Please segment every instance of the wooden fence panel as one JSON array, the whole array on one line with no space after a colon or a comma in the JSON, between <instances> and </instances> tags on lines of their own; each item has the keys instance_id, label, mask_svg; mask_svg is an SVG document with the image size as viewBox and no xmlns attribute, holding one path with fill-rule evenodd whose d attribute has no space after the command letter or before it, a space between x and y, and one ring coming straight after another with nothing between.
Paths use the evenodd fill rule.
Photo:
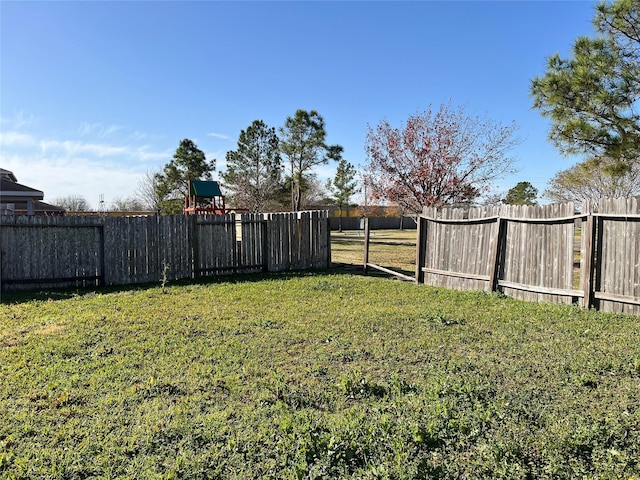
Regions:
<instances>
[{"instance_id":1,"label":"wooden fence panel","mask_svg":"<svg viewBox=\"0 0 640 480\"><path fill-rule=\"evenodd\" d=\"M266 255L265 249L266 243L266 221L263 214L244 214L240 216L240 248L239 269L243 272L257 272L267 270Z\"/></svg>"},{"instance_id":2,"label":"wooden fence panel","mask_svg":"<svg viewBox=\"0 0 640 480\"><path fill-rule=\"evenodd\" d=\"M280 263L278 268L283 272L293 265L293 259L291 247L293 239L291 238L292 234L291 223L291 215L283 213L277 215L279 223L279 232L281 245L280 250Z\"/></svg>"},{"instance_id":3,"label":"wooden fence panel","mask_svg":"<svg viewBox=\"0 0 640 480\"><path fill-rule=\"evenodd\" d=\"M503 272L498 284L502 286L504 294L527 301L569 303L576 301L576 297L566 294L553 294L554 289L567 292L574 289L574 248L575 230L573 217L575 212L573 203L539 206L503 205L500 210L500 216L508 221L505 241L505 254L503 260ZM568 218L562 221L554 219ZM548 220L536 222L537 219Z\"/></svg>"},{"instance_id":4,"label":"wooden fence panel","mask_svg":"<svg viewBox=\"0 0 640 480\"><path fill-rule=\"evenodd\" d=\"M108 285L117 285L129 283L128 279L129 275L129 263L130 257L128 248L130 239L129 225L120 218L105 218L105 266L106 270L105 275L105 283Z\"/></svg>"},{"instance_id":5,"label":"wooden fence panel","mask_svg":"<svg viewBox=\"0 0 640 480\"><path fill-rule=\"evenodd\" d=\"M180 248L189 248L188 244L178 245L176 236L184 235L186 230L186 222L178 220L173 217L148 217L105 217L105 280L107 285L121 285L147 283L161 281L165 273L168 280L190 277L190 265L185 265L181 256L189 257L189 252L179 253Z\"/></svg>"},{"instance_id":6,"label":"wooden fence panel","mask_svg":"<svg viewBox=\"0 0 640 480\"><path fill-rule=\"evenodd\" d=\"M310 226L311 216L310 212L300 212L297 218L297 234L298 238L297 247L297 261L298 261L296 269L308 269L311 265L311 257L306 253L311 251L310 244Z\"/></svg>"},{"instance_id":7,"label":"wooden fence panel","mask_svg":"<svg viewBox=\"0 0 640 480\"><path fill-rule=\"evenodd\" d=\"M309 238L310 242L310 268L329 268L331 263L330 248L330 241L329 218L328 211L312 211L310 219L310 234Z\"/></svg>"},{"instance_id":8,"label":"wooden fence panel","mask_svg":"<svg viewBox=\"0 0 640 480\"><path fill-rule=\"evenodd\" d=\"M481 208L469 210L468 215L468 221L464 221L467 213L462 209L447 209L440 211L433 209L425 209L425 215L434 218L438 215L443 220L455 220L456 224L442 221L427 221L426 230L426 240L422 248L426 248L424 255L424 264L420 267L424 274L424 283L429 285L457 289L478 289L485 290L490 288L489 283L491 275L491 264L490 260L494 238L494 222L476 221L485 217L490 210Z\"/></svg>"},{"instance_id":9,"label":"wooden fence panel","mask_svg":"<svg viewBox=\"0 0 640 480\"><path fill-rule=\"evenodd\" d=\"M101 244L102 226L99 219L82 217L77 218L9 216L2 218L2 227L0 231L2 288L16 290L34 288L40 289L97 285L102 279L102 267L101 258L96 254Z\"/></svg>"},{"instance_id":10,"label":"wooden fence panel","mask_svg":"<svg viewBox=\"0 0 640 480\"><path fill-rule=\"evenodd\" d=\"M286 229L288 237L288 248L289 268L296 270L300 264L299 255L299 251L300 233L299 228L300 226L297 215L287 214L285 218L287 226Z\"/></svg>"},{"instance_id":11,"label":"wooden fence panel","mask_svg":"<svg viewBox=\"0 0 640 480\"><path fill-rule=\"evenodd\" d=\"M426 246L423 240L419 242L426 251L423 255L425 259L425 283L460 289L494 289L499 283L510 295L533 301L573 301L562 295L554 295L551 289L571 290L573 274L573 224L571 219L554 226L552 222L524 222L517 219L550 218L562 216L573 209L573 205L564 205L561 210L558 206L544 207L495 207L473 208L466 212L461 209L447 209L437 212L432 209L424 209L427 220ZM544 249L551 254L548 259L539 253ZM542 288L526 288L530 286Z\"/></svg>"},{"instance_id":12,"label":"wooden fence panel","mask_svg":"<svg viewBox=\"0 0 640 480\"><path fill-rule=\"evenodd\" d=\"M278 223L280 218L275 214L267 214L267 221L268 219L266 230L267 242L267 255L268 259L267 266L267 270L271 272L279 271L278 266L280 265L281 259L279 254L281 245L279 234L280 230Z\"/></svg>"},{"instance_id":13,"label":"wooden fence panel","mask_svg":"<svg viewBox=\"0 0 640 480\"><path fill-rule=\"evenodd\" d=\"M416 257L421 264L417 278L427 284L466 289L485 288L502 291L511 297L534 302L577 303L586 307L595 306L608 311L640 314L640 197L620 199L605 199L600 201L598 213L591 213L589 203L583 203L581 214L576 214L575 206L571 203L540 206L501 206L497 209L469 209L467 220L461 221L462 209L425 209L420 220L420 235ZM489 282L484 283L485 270L474 270L475 265L489 264ZM483 281L478 285L478 276Z\"/></svg>"},{"instance_id":14,"label":"wooden fence panel","mask_svg":"<svg viewBox=\"0 0 640 480\"><path fill-rule=\"evenodd\" d=\"M60 287L78 287L102 284L117 285L154 282L233 272L280 271L296 268L324 268L330 265L328 212L204 216L128 217L21 217L5 216L0 218L0 286L1 290Z\"/></svg>"},{"instance_id":15,"label":"wooden fence panel","mask_svg":"<svg viewBox=\"0 0 640 480\"><path fill-rule=\"evenodd\" d=\"M204 276L234 273L238 267L237 256L236 233L236 224L235 215L196 215L197 246L198 252L197 257L198 263L195 267L197 276Z\"/></svg>"},{"instance_id":16,"label":"wooden fence panel","mask_svg":"<svg viewBox=\"0 0 640 480\"><path fill-rule=\"evenodd\" d=\"M601 241L599 256L600 261L596 262L596 291L594 295L601 310L607 311L640 314L640 206L639 197L631 198L605 199L599 202L598 211L598 224L601 230L597 238Z\"/></svg>"}]
</instances>

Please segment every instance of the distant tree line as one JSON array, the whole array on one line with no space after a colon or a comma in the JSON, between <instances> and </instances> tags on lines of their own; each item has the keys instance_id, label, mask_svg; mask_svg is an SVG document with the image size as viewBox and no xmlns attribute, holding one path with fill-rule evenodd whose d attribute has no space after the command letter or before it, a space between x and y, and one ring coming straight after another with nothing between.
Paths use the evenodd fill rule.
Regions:
<instances>
[{"instance_id":1,"label":"distant tree line","mask_svg":"<svg viewBox=\"0 0 640 480\"><path fill-rule=\"evenodd\" d=\"M340 145L329 145L326 141L327 134L324 119L317 111L298 110L277 130L259 119L240 132L236 148L226 153L226 170L218 173L228 205L233 208L244 208L252 212L282 210L296 211L314 204L328 202L327 193L314 172L314 167L334 161L350 167L348 171L353 176L345 184L345 191L338 186L341 201L348 203L354 192L348 183L355 181L355 168L341 157L343 149ZM146 176L141 187L147 199L160 214L174 214L182 211L189 180L211 180L216 164L216 159L207 160L205 154L191 139L183 139L170 162L166 164L161 172Z\"/></svg>"},{"instance_id":2,"label":"distant tree line","mask_svg":"<svg viewBox=\"0 0 640 480\"><path fill-rule=\"evenodd\" d=\"M507 152L520 141L514 137L515 124L503 126L490 120L467 114L464 109L443 105L436 111L431 110L411 116L403 127L394 128L384 119L376 129L369 128L365 149L367 159L362 172L342 157L343 147L328 144L324 118L316 111L297 110L278 130L257 119L240 133L236 148L226 153L226 170L218 173L229 206L245 208L252 212L290 209L294 212L320 202L336 204L342 217L342 209L348 209L354 196L363 189L371 201L387 205L397 205L404 214L416 215L426 206L471 204L489 191L493 181L513 171L514 160ZM183 139L171 160L161 172L147 178L147 184L152 180L156 207L161 214L181 212L189 179L211 179L216 160L207 160L204 153L189 139ZM336 175L322 184L317 178L314 168L331 162L337 162Z\"/></svg>"}]
</instances>

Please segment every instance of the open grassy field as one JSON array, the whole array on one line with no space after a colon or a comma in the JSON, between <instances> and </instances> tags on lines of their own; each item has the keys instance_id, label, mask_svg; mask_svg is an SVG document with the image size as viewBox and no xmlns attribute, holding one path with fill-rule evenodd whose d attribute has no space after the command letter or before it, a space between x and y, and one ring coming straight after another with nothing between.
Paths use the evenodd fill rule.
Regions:
<instances>
[{"instance_id":1,"label":"open grassy field","mask_svg":"<svg viewBox=\"0 0 640 480\"><path fill-rule=\"evenodd\" d=\"M160 286L95 292L59 292L26 297L4 295L0 307L0 479L151 478L380 478L395 479L568 478L640 479L640 319L561 306L529 304L478 292L452 292L387 279L332 272L227 278L213 283L170 285L164 294Z\"/></svg>"},{"instance_id":2,"label":"open grassy field","mask_svg":"<svg viewBox=\"0 0 640 480\"><path fill-rule=\"evenodd\" d=\"M369 262L389 268L411 276L415 275L416 245L417 230L371 230L370 238ZM364 231L347 231L339 232L333 231L331 236L332 262L337 265L345 265L362 267L364 259Z\"/></svg>"}]
</instances>

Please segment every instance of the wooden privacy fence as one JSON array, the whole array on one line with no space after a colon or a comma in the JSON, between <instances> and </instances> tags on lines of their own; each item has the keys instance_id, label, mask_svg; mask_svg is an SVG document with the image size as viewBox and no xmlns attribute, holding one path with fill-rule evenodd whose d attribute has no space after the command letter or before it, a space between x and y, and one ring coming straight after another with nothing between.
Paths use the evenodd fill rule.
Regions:
<instances>
[{"instance_id":1,"label":"wooden privacy fence","mask_svg":"<svg viewBox=\"0 0 640 480\"><path fill-rule=\"evenodd\" d=\"M327 268L331 265L328 211L265 214L172 216L122 217L17 217L5 216L0 218L0 248L1 254L0 289L5 290L39 288L134 284L232 273L273 272L313 268Z\"/></svg>"},{"instance_id":2,"label":"wooden privacy fence","mask_svg":"<svg viewBox=\"0 0 640 480\"><path fill-rule=\"evenodd\" d=\"M635 198L605 199L600 201L596 212L592 212L586 202L578 214L573 203L538 206L519 206L509 205L464 209L441 209L425 208L418 222L416 269L416 282L458 289L473 289L502 292L517 299L562 303L575 303L588 308L594 307L606 311L640 314L640 197Z\"/></svg>"}]
</instances>

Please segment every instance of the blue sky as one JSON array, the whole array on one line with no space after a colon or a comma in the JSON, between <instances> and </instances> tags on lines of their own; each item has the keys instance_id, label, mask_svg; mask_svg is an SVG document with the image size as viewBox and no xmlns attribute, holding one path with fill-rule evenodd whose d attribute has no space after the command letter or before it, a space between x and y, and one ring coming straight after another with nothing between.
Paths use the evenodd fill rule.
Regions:
<instances>
[{"instance_id":1,"label":"blue sky","mask_svg":"<svg viewBox=\"0 0 640 480\"><path fill-rule=\"evenodd\" d=\"M367 128L385 118L398 127L412 114L449 102L475 114L506 124L516 121L522 142L513 152L520 172L496 184L496 191L506 191L520 181L530 181L542 192L551 176L581 159L561 157L547 139L549 124L532 106L529 89L531 79L544 73L546 57L557 52L568 56L576 36L593 35L592 20L596 1L314 2L175 2L161 1L62 2L0 1L0 167L14 171L19 182L44 191L46 202L65 195L83 195L95 209L101 193L108 205L113 199L133 196L144 173L158 171L170 160L182 138L191 138L223 171L225 152L236 148L238 134L258 118L277 128L298 109L317 110L325 119L329 143L343 145L345 158L355 165L365 162L364 143ZM335 174L335 164L316 170L321 179Z\"/></svg>"}]
</instances>

